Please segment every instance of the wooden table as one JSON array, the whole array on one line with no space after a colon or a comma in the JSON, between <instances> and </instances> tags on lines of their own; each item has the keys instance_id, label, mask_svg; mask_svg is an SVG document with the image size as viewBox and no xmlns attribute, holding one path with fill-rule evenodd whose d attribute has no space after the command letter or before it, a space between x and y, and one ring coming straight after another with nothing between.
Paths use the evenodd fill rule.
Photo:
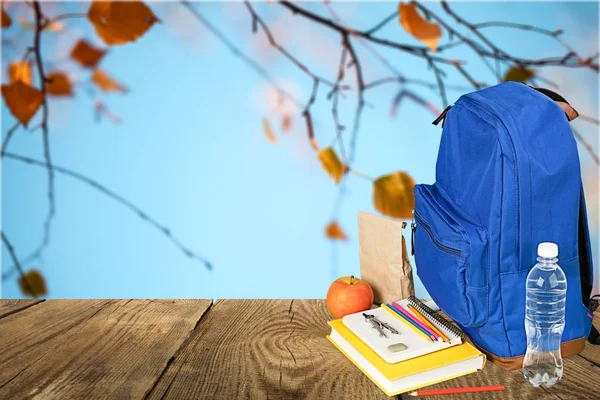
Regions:
<instances>
[{"instance_id":1,"label":"wooden table","mask_svg":"<svg viewBox=\"0 0 600 400\"><path fill-rule=\"evenodd\" d=\"M261 399L329 399L379 399L387 397L327 340L329 316L322 300L219 300L214 303L208 300L0 300L0 399L222 399L254 398ZM448 400L456 398L481 399L561 399L600 398L600 348L588 345L582 354L565 359L564 379L552 389L532 389L517 371L509 373L490 363L481 372L440 384L434 387L504 384L508 388L503 392L444 397Z\"/></svg>"}]
</instances>

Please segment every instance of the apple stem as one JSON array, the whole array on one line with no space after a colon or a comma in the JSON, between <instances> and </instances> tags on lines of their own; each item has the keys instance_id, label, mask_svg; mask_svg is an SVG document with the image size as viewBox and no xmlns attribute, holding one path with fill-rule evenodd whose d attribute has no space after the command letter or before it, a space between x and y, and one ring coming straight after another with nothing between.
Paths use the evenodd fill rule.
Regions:
<instances>
[{"instance_id":1,"label":"apple stem","mask_svg":"<svg viewBox=\"0 0 600 400\"><path fill-rule=\"evenodd\" d=\"M355 277L352 275L351 274L350 281L350 285L353 285L355 281Z\"/></svg>"}]
</instances>

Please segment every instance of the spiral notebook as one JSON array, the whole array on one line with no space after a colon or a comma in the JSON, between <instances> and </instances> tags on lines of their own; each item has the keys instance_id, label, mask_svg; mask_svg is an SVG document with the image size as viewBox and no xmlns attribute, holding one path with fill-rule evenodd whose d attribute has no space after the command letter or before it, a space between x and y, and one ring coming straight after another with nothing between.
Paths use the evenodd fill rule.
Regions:
<instances>
[{"instance_id":1,"label":"spiral notebook","mask_svg":"<svg viewBox=\"0 0 600 400\"><path fill-rule=\"evenodd\" d=\"M338 349L382 390L389 396L413 390L475 372L482 369L485 365L486 357L468 342L450 347L446 349L393 364L387 363L371 348L355 335L339 320L330 321L331 333L327 337Z\"/></svg>"},{"instance_id":2,"label":"spiral notebook","mask_svg":"<svg viewBox=\"0 0 600 400\"><path fill-rule=\"evenodd\" d=\"M380 308L374 309L368 312L397 330L400 334L389 334L385 337L381 337L377 330L373 329L372 325L366 321L362 313L351 314L342 318L342 323L354 334L386 362L392 364L407 360L462 344L465 339L464 333L457 327L437 314L428 306L413 296L406 299L398 301L398 304L407 309L408 303L414 307L437 328L449 338L450 342L440 342L428 340L414 330L399 316L385 305ZM398 352L389 351L388 346L401 342L406 346L405 350Z\"/></svg>"}]
</instances>

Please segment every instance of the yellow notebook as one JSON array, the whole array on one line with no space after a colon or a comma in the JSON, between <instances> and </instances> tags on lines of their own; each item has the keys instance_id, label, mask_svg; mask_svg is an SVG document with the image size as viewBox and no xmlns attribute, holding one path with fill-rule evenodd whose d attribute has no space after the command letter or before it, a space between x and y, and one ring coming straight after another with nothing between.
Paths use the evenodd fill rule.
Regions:
<instances>
[{"instance_id":1,"label":"yellow notebook","mask_svg":"<svg viewBox=\"0 0 600 400\"><path fill-rule=\"evenodd\" d=\"M327 338L389 396L401 393L474 372L483 368L486 359L484 355L471 345L466 343L425 355L393 364L387 363L376 353L345 326L340 319L328 322L333 331Z\"/></svg>"}]
</instances>

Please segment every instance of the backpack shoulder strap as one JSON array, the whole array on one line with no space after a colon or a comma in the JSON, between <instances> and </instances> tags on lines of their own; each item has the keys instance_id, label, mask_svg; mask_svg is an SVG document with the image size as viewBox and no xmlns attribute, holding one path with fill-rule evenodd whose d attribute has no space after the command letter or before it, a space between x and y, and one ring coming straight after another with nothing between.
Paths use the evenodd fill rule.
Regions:
<instances>
[{"instance_id":1,"label":"backpack shoulder strap","mask_svg":"<svg viewBox=\"0 0 600 400\"><path fill-rule=\"evenodd\" d=\"M583 304L588 307L593 319L593 315L597 308L600 301L600 295L596 295L592 296L593 280L593 265L591 248L590 244L588 223L584 192L582 187L580 194L580 199L578 231L578 247L582 298ZM600 345L600 335L598 331L593 325L593 321L588 337L588 341L592 344Z\"/></svg>"}]
</instances>

